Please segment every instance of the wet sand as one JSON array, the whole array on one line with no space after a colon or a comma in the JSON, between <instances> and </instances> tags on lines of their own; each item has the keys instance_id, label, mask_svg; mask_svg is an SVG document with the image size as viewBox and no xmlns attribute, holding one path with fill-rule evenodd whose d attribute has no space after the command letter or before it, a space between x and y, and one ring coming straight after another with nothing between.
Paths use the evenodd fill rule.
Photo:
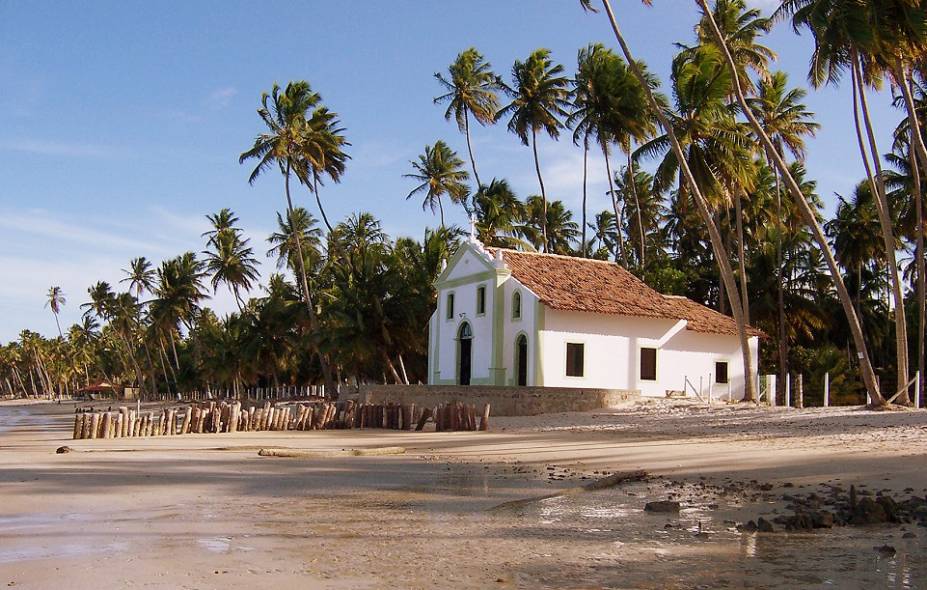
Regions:
<instances>
[{"instance_id":1,"label":"wet sand","mask_svg":"<svg viewBox=\"0 0 927 590\"><path fill-rule=\"evenodd\" d=\"M927 588L927 529L913 524L834 528L807 533L741 533L734 524L784 511L784 493L808 493L826 483L905 495L927 495L927 412L872 413L854 409L803 410L706 409L690 405L659 403L581 414L493 419L491 433L412 433L385 431L267 432L71 442L72 405L27 405L0 403L0 585L23 588L533 588ZM586 483L609 472L644 469L655 476L647 481L579 495L552 498L514 509L490 510L499 504ZM285 447L326 450L402 445L410 451L402 456L295 459L257 457L258 447ZM646 501L676 499L684 506L679 515L644 513ZM873 549L884 544L896 548L893 556ZM74 448L72 454L53 454L61 444Z\"/></svg>"}]
</instances>

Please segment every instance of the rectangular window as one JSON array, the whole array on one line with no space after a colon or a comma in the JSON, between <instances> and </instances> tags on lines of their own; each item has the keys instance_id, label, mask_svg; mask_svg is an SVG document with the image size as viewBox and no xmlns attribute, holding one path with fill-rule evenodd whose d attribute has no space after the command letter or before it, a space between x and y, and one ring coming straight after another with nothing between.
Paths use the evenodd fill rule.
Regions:
<instances>
[{"instance_id":1,"label":"rectangular window","mask_svg":"<svg viewBox=\"0 0 927 590\"><path fill-rule=\"evenodd\" d=\"M450 292L447 296L446 311L446 318L449 320L453 319L454 315L454 308L455 294Z\"/></svg>"},{"instance_id":2,"label":"rectangular window","mask_svg":"<svg viewBox=\"0 0 927 590\"><path fill-rule=\"evenodd\" d=\"M657 378L657 349L653 348L641 348L640 353L640 379L643 380L655 381Z\"/></svg>"},{"instance_id":3,"label":"rectangular window","mask_svg":"<svg viewBox=\"0 0 927 590\"><path fill-rule=\"evenodd\" d=\"M724 361L720 361L715 363L715 383L720 384L726 384L729 382L728 369L728 362Z\"/></svg>"},{"instance_id":4,"label":"rectangular window","mask_svg":"<svg viewBox=\"0 0 927 590\"><path fill-rule=\"evenodd\" d=\"M584 377L584 344L580 343L567 343L566 348L566 376L573 377Z\"/></svg>"},{"instance_id":5,"label":"rectangular window","mask_svg":"<svg viewBox=\"0 0 927 590\"><path fill-rule=\"evenodd\" d=\"M519 292L515 292L513 295L512 304L512 319L516 320L521 318L521 296Z\"/></svg>"},{"instance_id":6,"label":"rectangular window","mask_svg":"<svg viewBox=\"0 0 927 590\"><path fill-rule=\"evenodd\" d=\"M486 308L486 287L481 285L477 289L477 314L481 315L485 314Z\"/></svg>"}]
</instances>

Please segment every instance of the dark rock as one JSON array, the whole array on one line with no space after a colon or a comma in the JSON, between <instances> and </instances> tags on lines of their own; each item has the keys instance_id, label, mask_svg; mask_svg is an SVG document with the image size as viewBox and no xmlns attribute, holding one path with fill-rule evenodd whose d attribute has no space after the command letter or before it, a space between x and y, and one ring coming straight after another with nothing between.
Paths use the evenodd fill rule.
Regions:
<instances>
[{"instance_id":1,"label":"dark rock","mask_svg":"<svg viewBox=\"0 0 927 590\"><path fill-rule=\"evenodd\" d=\"M771 533L775 531L773 524L762 517L760 517L757 522L757 528L758 532Z\"/></svg>"},{"instance_id":2,"label":"dark rock","mask_svg":"<svg viewBox=\"0 0 927 590\"><path fill-rule=\"evenodd\" d=\"M881 556L887 557L891 557L895 555L896 551L894 547L889 545L884 545L880 546L873 547Z\"/></svg>"},{"instance_id":3,"label":"dark rock","mask_svg":"<svg viewBox=\"0 0 927 590\"><path fill-rule=\"evenodd\" d=\"M62 446L56 449L56 454L65 454L70 452L74 449L72 449L68 446Z\"/></svg>"},{"instance_id":4,"label":"dark rock","mask_svg":"<svg viewBox=\"0 0 927 590\"><path fill-rule=\"evenodd\" d=\"M675 501L655 501L646 503L645 507L645 511L659 513L678 513L680 510L680 503Z\"/></svg>"},{"instance_id":5,"label":"dark rock","mask_svg":"<svg viewBox=\"0 0 927 590\"><path fill-rule=\"evenodd\" d=\"M859 525L877 524L887 522L889 517L882 505L873 500L869 497L863 497L852 510L849 520L850 524Z\"/></svg>"},{"instance_id":6,"label":"dark rock","mask_svg":"<svg viewBox=\"0 0 927 590\"><path fill-rule=\"evenodd\" d=\"M912 532L908 532L903 535L902 536L903 539L910 539L917 538L916 534Z\"/></svg>"},{"instance_id":7,"label":"dark rock","mask_svg":"<svg viewBox=\"0 0 927 590\"><path fill-rule=\"evenodd\" d=\"M741 532L756 532L758 529L757 525L752 519L745 524L737 526L737 530Z\"/></svg>"}]
</instances>

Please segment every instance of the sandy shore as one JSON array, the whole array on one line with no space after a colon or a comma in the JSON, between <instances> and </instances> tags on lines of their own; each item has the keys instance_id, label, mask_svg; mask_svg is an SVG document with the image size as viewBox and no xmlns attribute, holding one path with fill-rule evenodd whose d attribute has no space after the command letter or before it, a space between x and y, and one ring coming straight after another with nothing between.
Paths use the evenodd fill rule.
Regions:
<instances>
[{"instance_id":1,"label":"sandy shore","mask_svg":"<svg viewBox=\"0 0 927 590\"><path fill-rule=\"evenodd\" d=\"M927 588L927 528L915 524L833 528L807 533L740 533L734 524L784 513L787 496L853 485L865 493L884 491L898 498L927 495L927 412L872 413L858 409L764 410L747 407L704 408L684 403L655 402L600 412L493 419L491 433L412 433L385 431L268 432L96 441L70 441L73 405L0 403L0 584L21 588L470 588ZM586 483L607 473L634 469L648 470L652 479L607 490L534 502L513 510L491 510L499 504ZM402 456L290 459L257 457L261 446L330 450L403 445L409 452ZM680 514L644 513L647 500L680 500ZM69 445L75 452L55 455L60 445ZM893 546L893 555L873 547Z\"/></svg>"}]
</instances>

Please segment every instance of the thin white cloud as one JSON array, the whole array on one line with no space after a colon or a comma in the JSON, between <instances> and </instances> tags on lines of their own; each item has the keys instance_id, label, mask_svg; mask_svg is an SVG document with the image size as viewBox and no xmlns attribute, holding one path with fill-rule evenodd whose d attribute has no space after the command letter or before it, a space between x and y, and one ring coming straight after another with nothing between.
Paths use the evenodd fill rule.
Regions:
<instances>
[{"instance_id":1,"label":"thin white cloud","mask_svg":"<svg viewBox=\"0 0 927 590\"><path fill-rule=\"evenodd\" d=\"M216 109L222 109L228 106L232 100L238 93L237 89L229 86L215 89L207 97L206 102L209 107Z\"/></svg>"},{"instance_id":2,"label":"thin white cloud","mask_svg":"<svg viewBox=\"0 0 927 590\"><path fill-rule=\"evenodd\" d=\"M66 248L75 244L80 244L97 248L105 248L156 251L160 249L158 244L123 235L88 224L67 222L50 215L44 210L27 210L22 212L12 211L0 212L0 228L6 229L7 237L11 239L17 234L47 238Z\"/></svg>"},{"instance_id":3,"label":"thin white cloud","mask_svg":"<svg viewBox=\"0 0 927 590\"><path fill-rule=\"evenodd\" d=\"M112 158L126 155L126 150L110 146L90 143L53 140L22 140L6 139L0 141L0 151L18 152L46 156L80 157L87 158Z\"/></svg>"}]
</instances>

